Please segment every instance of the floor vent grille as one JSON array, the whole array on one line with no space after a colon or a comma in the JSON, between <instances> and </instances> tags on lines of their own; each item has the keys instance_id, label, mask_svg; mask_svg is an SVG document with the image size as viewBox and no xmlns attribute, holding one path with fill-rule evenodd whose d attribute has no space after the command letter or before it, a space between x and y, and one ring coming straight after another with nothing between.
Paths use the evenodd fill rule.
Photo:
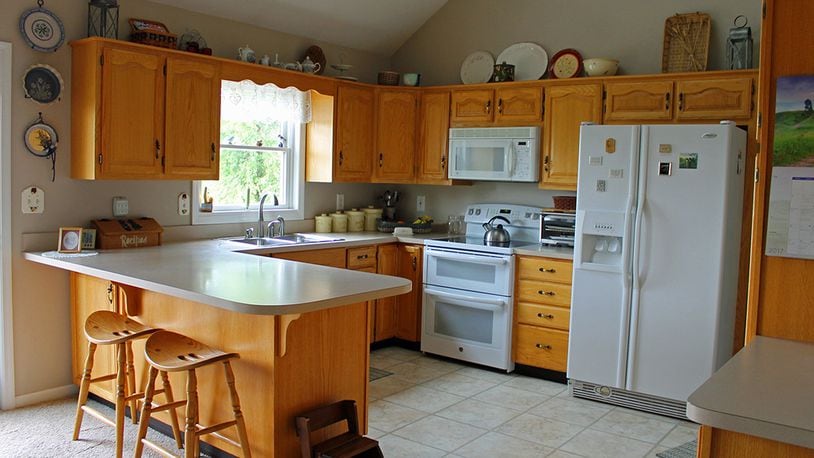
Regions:
<instances>
[{"instance_id":1,"label":"floor vent grille","mask_svg":"<svg viewBox=\"0 0 814 458\"><path fill-rule=\"evenodd\" d=\"M570 380L570 389L573 396L616 405L633 409L686 420L686 403L658 397L595 384L576 380Z\"/></svg>"}]
</instances>

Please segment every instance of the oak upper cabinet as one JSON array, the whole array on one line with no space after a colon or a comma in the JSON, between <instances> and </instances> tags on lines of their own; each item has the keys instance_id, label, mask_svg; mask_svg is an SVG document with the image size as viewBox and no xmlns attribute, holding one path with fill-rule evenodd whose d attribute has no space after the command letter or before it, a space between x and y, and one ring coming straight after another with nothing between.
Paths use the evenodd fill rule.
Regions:
<instances>
[{"instance_id":1,"label":"oak upper cabinet","mask_svg":"<svg viewBox=\"0 0 814 458\"><path fill-rule=\"evenodd\" d=\"M604 122L621 122L662 121L672 119L673 81L647 81L645 82L609 82L605 84L605 107Z\"/></svg>"},{"instance_id":2,"label":"oak upper cabinet","mask_svg":"<svg viewBox=\"0 0 814 458\"><path fill-rule=\"evenodd\" d=\"M396 330L397 326L396 297L388 297L375 300L374 319L374 329L372 341L375 342L395 337L397 333ZM379 245L376 256L377 262L377 268L376 272L383 275L397 275L398 271L398 249L396 244L389 244L387 245Z\"/></svg>"},{"instance_id":3,"label":"oak upper cabinet","mask_svg":"<svg viewBox=\"0 0 814 458\"><path fill-rule=\"evenodd\" d=\"M81 179L218 179L218 166L220 79L219 64L212 59L185 55L141 45L95 38L89 38L72 43L72 160L71 177Z\"/></svg>"},{"instance_id":4,"label":"oak upper cabinet","mask_svg":"<svg viewBox=\"0 0 814 458\"><path fill-rule=\"evenodd\" d=\"M582 122L601 122L602 110L601 88L599 84L583 84L581 85L558 85L550 86L545 89L544 129L542 136L542 170L540 188L551 189L576 190L579 153L579 131Z\"/></svg>"},{"instance_id":5,"label":"oak upper cabinet","mask_svg":"<svg viewBox=\"0 0 814 458\"><path fill-rule=\"evenodd\" d=\"M419 117L419 144L417 152L418 171L416 181L423 184L448 184L448 144L448 134L450 114L450 91L424 91L421 98Z\"/></svg>"},{"instance_id":6,"label":"oak upper cabinet","mask_svg":"<svg viewBox=\"0 0 814 458\"><path fill-rule=\"evenodd\" d=\"M527 125L541 122L542 113L542 89L540 85L532 86L512 86L495 88L452 90L452 102L451 123L458 125L483 125L491 123L506 125Z\"/></svg>"},{"instance_id":7,"label":"oak upper cabinet","mask_svg":"<svg viewBox=\"0 0 814 458\"><path fill-rule=\"evenodd\" d=\"M399 89L378 89L376 96L376 108L375 112L376 128L376 138L375 161L373 169L373 181L389 183L411 183L415 181L415 153L417 146L417 127L419 92L415 90Z\"/></svg>"},{"instance_id":8,"label":"oak upper cabinet","mask_svg":"<svg viewBox=\"0 0 814 458\"><path fill-rule=\"evenodd\" d=\"M398 276L412 281L412 290L408 293L396 296L396 337L409 341L419 342L421 334L421 323L423 266L422 258L423 250L421 245L398 245Z\"/></svg>"},{"instance_id":9,"label":"oak upper cabinet","mask_svg":"<svg viewBox=\"0 0 814 458\"><path fill-rule=\"evenodd\" d=\"M752 78L728 78L726 79L692 80L677 80L676 85L677 103L675 120L726 120L747 119L751 117L753 106L754 84Z\"/></svg>"},{"instance_id":10,"label":"oak upper cabinet","mask_svg":"<svg viewBox=\"0 0 814 458\"><path fill-rule=\"evenodd\" d=\"M371 177L371 169L374 145L374 92L372 88L359 85L340 85L337 90L335 117L335 125L336 133L334 153L334 165L336 172L334 176L334 181L360 182L369 182Z\"/></svg>"},{"instance_id":11,"label":"oak upper cabinet","mask_svg":"<svg viewBox=\"0 0 814 458\"><path fill-rule=\"evenodd\" d=\"M166 100L165 123L166 131L173 134L165 136L166 150L172 154L166 154L165 173L168 178L177 178L218 179L219 166L220 124L220 70L218 66L202 59L189 59L173 57L167 59Z\"/></svg>"}]
</instances>

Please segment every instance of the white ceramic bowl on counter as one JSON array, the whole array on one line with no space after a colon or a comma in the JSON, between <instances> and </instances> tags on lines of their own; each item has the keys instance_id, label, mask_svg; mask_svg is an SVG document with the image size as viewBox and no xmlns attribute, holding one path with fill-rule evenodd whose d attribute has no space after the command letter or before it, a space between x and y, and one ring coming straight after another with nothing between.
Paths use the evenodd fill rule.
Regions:
<instances>
[{"instance_id":1,"label":"white ceramic bowl on counter","mask_svg":"<svg viewBox=\"0 0 814 458\"><path fill-rule=\"evenodd\" d=\"M591 77L606 76L610 76L615 75L618 69L619 61L617 60L602 58L590 58L583 60L583 64L586 74Z\"/></svg>"}]
</instances>

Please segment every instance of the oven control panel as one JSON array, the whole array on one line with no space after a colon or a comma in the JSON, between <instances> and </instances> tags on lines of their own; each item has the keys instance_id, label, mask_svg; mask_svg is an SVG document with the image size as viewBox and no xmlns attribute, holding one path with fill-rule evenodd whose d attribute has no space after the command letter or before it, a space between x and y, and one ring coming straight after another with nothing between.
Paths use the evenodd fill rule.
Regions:
<instances>
[{"instance_id":1,"label":"oven control panel","mask_svg":"<svg viewBox=\"0 0 814 458\"><path fill-rule=\"evenodd\" d=\"M511 221L512 226L536 228L539 224L542 208L505 204L473 204L468 206L465 215L465 221L469 223L482 224L487 222L492 218L496 216L502 216ZM497 222L504 224L500 219Z\"/></svg>"}]
</instances>

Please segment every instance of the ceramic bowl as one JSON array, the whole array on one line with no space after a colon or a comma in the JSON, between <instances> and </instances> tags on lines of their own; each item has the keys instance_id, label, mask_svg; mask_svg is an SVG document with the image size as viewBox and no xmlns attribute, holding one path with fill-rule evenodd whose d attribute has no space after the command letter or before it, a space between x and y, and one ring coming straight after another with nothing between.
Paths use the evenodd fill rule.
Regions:
<instances>
[{"instance_id":1,"label":"ceramic bowl","mask_svg":"<svg viewBox=\"0 0 814 458\"><path fill-rule=\"evenodd\" d=\"M606 76L610 76L615 75L618 69L619 61L617 60L602 58L591 58L583 60L583 64L586 74L591 77Z\"/></svg>"}]
</instances>

